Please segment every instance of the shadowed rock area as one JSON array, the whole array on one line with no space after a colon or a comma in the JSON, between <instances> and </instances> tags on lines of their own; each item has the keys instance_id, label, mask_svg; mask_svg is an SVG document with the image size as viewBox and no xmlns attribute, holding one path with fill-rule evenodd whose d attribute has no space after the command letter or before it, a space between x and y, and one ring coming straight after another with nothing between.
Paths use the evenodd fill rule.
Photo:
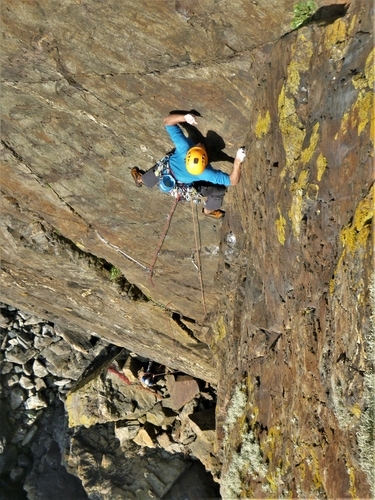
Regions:
<instances>
[{"instance_id":1,"label":"shadowed rock area","mask_svg":"<svg viewBox=\"0 0 375 500\"><path fill-rule=\"evenodd\" d=\"M374 83L373 8L367 0L316 2L315 14L305 19L298 30L291 30L294 3L288 0L248 2L234 1L96 2L74 1L21 3L3 0L3 49L1 53L2 107L1 188L1 301L63 328L66 341L84 350L93 337L217 387L215 444L209 434L212 461L202 461L219 482L222 498L370 498L373 475L374 408L373 404L374 344L370 290L373 280L373 136L373 87ZM145 171L173 147L161 123L164 116L176 110L198 110L199 131L185 126L186 134L205 137L214 166L229 173L237 147L245 145L247 153L240 184L227 190L224 221L203 219L200 205L179 202L150 279L150 271L173 199L157 190L137 189L129 173L135 164ZM98 412L95 424L102 426L102 447L117 418ZM108 492L121 450L104 463ZM189 424L199 432L208 421L195 416ZM96 461L84 426L78 434ZM128 418L134 409L125 398L120 413ZM179 402L179 391L167 380L167 389ZM95 388L108 396L102 375ZM87 462L69 464L73 474ZM199 251L203 289L197 268Z\"/></svg>"}]
</instances>

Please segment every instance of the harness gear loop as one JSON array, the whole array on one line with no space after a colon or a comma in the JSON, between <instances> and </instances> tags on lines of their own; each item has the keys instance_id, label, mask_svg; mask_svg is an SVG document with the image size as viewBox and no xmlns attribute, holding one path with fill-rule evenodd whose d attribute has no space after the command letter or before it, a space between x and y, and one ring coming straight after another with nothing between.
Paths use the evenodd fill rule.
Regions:
<instances>
[{"instance_id":1,"label":"harness gear loop","mask_svg":"<svg viewBox=\"0 0 375 500\"><path fill-rule=\"evenodd\" d=\"M163 193L168 193L175 198L179 197L179 201L189 201L193 200L196 204L197 203L201 202L202 197L193 184L185 184L178 181L175 176L169 164L169 157L173 154L174 150L173 150L156 163L154 170L154 174L159 177L160 177L159 188ZM175 182L175 186L170 189L166 190L164 184L163 186L162 180L164 176L169 176L173 178Z\"/></svg>"}]
</instances>

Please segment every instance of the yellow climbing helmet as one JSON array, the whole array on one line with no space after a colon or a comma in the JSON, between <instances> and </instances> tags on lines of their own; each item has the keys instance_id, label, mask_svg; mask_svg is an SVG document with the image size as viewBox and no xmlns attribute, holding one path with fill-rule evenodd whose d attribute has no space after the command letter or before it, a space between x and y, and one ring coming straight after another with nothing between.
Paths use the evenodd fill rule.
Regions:
<instances>
[{"instance_id":1,"label":"yellow climbing helmet","mask_svg":"<svg viewBox=\"0 0 375 500\"><path fill-rule=\"evenodd\" d=\"M186 156L186 168L188 172L192 175L198 175L202 173L205 169L208 163L207 153L204 147L200 145L198 145L189 149Z\"/></svg>"}]
</instances>

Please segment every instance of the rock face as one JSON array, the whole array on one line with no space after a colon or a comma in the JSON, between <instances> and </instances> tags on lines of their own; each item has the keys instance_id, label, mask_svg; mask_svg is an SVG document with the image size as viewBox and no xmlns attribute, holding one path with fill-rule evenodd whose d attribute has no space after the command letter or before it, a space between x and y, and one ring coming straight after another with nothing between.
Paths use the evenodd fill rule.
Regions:
<instances>
[{"instance_id":1,"label":"rock face","mask_svg":"<svg viewBox=\"0 0 375 500\"><path fill-rule=\"evenodd\" d=\"M174 372L165 367L145 365L153 369L154 382L151 387L144 387L138 378L145 361L121 348L86 337L86 351L82 353L60 336L63 330L43 321L1 303L0 400L1 421L0 440L0 479L4 498L27 498L31 500L66 497L79 499L92 498L162 498L175 491L173 499L194 498L181 492L181 486L192 487L198 497L218 497L219 486L217 481L222 466L214 456L214 414L217 394L208 384ZM168 385L172 393L179 377L197 388L194 392L180 387L184 402L177 413L168 407L170 397L166 388L166 370L168 374ZM24 364L13 354L22 346L28 346L34 357ZM84 332L76 331L76 341L80 334L82 351ZM52 354L56 351L61 352L58 359ZM64 337L69 338L70 331L64 331ZM211 415L210 419L202 419L201 415ZM131 382L124 372L131 375ZM63 367L60 375L55 374Z\"/></svg>"},{"instance_id":2,"label":"rock face","mask_svg":"<svg viewBox=\"0 0 375 500\"><path fill-rule=\"evenodd\" d=\"M78 334L80 330L199 379L218 385L217 456L222 462L222 496L370 497L372 425L369 381L375 368L370 333L370 287L373 252L372 236L373 200L373 12L366 0L354 0L348 4L319 1L317 14L298 30L292 32L293 2L188 1L91 3L64 1L55 5L31 1L21 6L3 1L2 102L2 277L1 300L52 322L72 325L67 335L84 351L87 340ZM179 203L155 266L152 284L148 273L173 200L155 190L138 189L128 175L133 164L146 169L172 147L160 122L173 109L200 111L199 128L206 139L214 165L228 172L237 147L245 144L248 152L239 187L229 189L224 222L202 219L197 206ZM58 364L63 347L44 339L32 347L20 337L7 362L27 365L42 346L61 380L67 367ZM25 401L29 382L27 373L12 393L11 403L17 410ZM203 293L196 268L197 252L194 234L198 227ZM37 409L45 403L34 398L27 404ZM35 365L41 376L52 367ZM123 277L111 281L118 268Z\"/></svg>"}]
</instances>

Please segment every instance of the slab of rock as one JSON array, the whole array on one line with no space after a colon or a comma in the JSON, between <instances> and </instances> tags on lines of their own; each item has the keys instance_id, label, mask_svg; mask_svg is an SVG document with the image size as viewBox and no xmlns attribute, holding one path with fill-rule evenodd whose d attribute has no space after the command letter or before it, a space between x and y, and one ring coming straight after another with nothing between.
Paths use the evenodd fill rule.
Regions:
<instances>
[{"instance_id":1,"label":"slab of rock","mask_svg":"<svg viewBox=\"0 0 375 500\"><path fill-rule=\"evenodd\" d=\"M163 406L170 408L176 411L180 410L184 405L192 400L199 392L199 386L196 380L189 376L185 375L178 375L175 379L174 375L167 375L166 378L167 387L170 397L164 400L163 401Z\"/></svg>"},{"instance_id":2,"label":"slab of rock","mask_svg":"<svg viewBox=\"0 0 375 500\"><path fill-rule=\"evenodd\" d=\"M87 427L99 423L110 422L127 419L134 420L141 418L158 400L157 395L150 390L142 387L141 384L130 385L122 379L121 374L115 371L114 372L107 370L106 377L102 377L100 372L94 377L82 381L77 388L73 389L67 396L65 404L69 419L69 426L72 427L79 425L83 425Z\"/></svg>"},{"instance_id":3,"label":"slab of rock","mask_svg":"<svg viewBox=\"0 0 375 500\"><path fill-rule=\"evenodd\" d=\"M52 338L48 337L44 337L39 335L36 335L34 339L34 347L39 350L41 350L45 347L47 347L53 342Z\"/></svg>"},{"instance_id":4,"label":"slab of rock","mask_svg":"<svg viewBox=\"0 0 375 500\"><path fill-rule=\"evenodd\" d=\"M120 442L122 446L125 442L135 438L137 435L140 429L140 425L135 422L133 423L129 422L128 424L124 425L116 425L115 428L115 435Z\"/></svg>"},{"instance_id":5,"label":"slab of rock","mask_svg":"<svg viewBox=\"0 0 375 500\"><path fill-rule=\"evenodd\" d=\"M29 378L25 376L21 376L19 383L21 387L27 390L31 389L35 386L34 385L33 381Z\"/></svg>"},{"instance_id":6,"label":"slab of rock","mask_svg":"<svg viewBox=\"0 0 375 500\"><path fill-rule=\"evenodd\" d=\"M22 365L26 363L36 355L38 351L37 350L32 348L32 349L25 350L18 346L16 346L10 350L5 352L6 359L10 362L20 364Z\"/></svg>"},{"instance_id":7,"label":"slab of rock","mask_svg":"<svg viewBox=\"0 0 375 500\"><path fill-rule=\"evenodd\" d=\"M133 440L136 444L142 447L147 447L151 448L155 447L155 444L152 437L148 431L144 428L141 428L134 439Z\"/></svg>"},{"instance_id":8,"label":"slab of rock","mask_svg":"<svg viewBox=\"0 0 375 500\"><path fill-rule=\"evenodd\" d=\"M23 402L24 402L26 398L26 394L24 390L20 387L16 387L10 391L10 405L12 410L15 410L20 407Z\"/></svg>"},{"instance_id":9,"label":"slab of rock","mask_svg":"<svg viewBox=\"0 0 375 500\"><path fill-rule=\"evenodd\" d=\"M149 410L147 411L146 416L147 421L153 425L160 427L170 425L173 423L177 416L175 412L170 409L163 406L162 402L160 402L155 405Z\"/></svg>"},{"instance_id":10,"label":"slab of rock","mask_svg":"<svg viewBox=\"0 0 375 500\"><path fill-rule=\"evenodd\" d=\"M35 361L33 363L33 372L36 377L41 378L46 377L48 374L49 373L45 366L37 359L35 359Z\"/></svg>"},{"instance_id":11,"label":"slab of rock","mask_svg":"<svg viewBox=\"0 0 375 500\"><path fill-rule=\"evenodd\" d=\"M195 433L196 433L197 437L208 443L213 444L215 439L215 431L216 427L215 414L215 407L210 409L204 410L193 413L189 415L190 424Z\"/></svg>"},{"instance_id":12,"label":"slab of rock","mask_svg":"<svg viewBox=\"0 0 375 500\"><path fill-rule=\"evenodd\" d=\"M8 361L3 361L1 364L1 369L0 367L1 373L3 375L7 374L11 372L13 368L13 363L12 363Z\"/></svg>"},{"instance_id":13,"label":"slab of rock","mask_svg":"<svg viewBox=\"0 0 375 500\"><path fill-rule=\"evenodd\" d=\"M29 410L39 410L48 406L45 400L38 394L37 395L29 397L25 402L25 408Z\"/></svg>"},{"instance_id":14,"label":"slab of rock","mask_svg":"<svg viewBox=\"0 0 375 500\"><path fill-rule=\"evenodd\" d=\"M183 453L184 451L184 446L181 444L172 441L170 437L167 433L164 432L164 433L157 435L156 440L160 447L171 453Z\"/></svg>"}]
</instances>

